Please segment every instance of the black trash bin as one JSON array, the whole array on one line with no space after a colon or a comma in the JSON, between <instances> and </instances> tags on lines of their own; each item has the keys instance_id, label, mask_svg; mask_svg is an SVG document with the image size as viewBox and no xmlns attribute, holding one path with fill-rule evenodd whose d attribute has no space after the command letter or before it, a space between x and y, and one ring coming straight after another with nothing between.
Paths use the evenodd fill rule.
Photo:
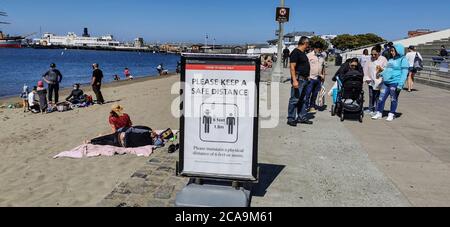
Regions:
<instances>
[{"instance_id":1,"label":"black trash bin","mask_svg":"<svg viewBox=\"0 0 450 227\"><path fill-rule=\"evenodd\" d=\"M335 62L335 66L341 66L343 62L343 57L339 54L337 54Z\"/></svg>"}]
</instances>

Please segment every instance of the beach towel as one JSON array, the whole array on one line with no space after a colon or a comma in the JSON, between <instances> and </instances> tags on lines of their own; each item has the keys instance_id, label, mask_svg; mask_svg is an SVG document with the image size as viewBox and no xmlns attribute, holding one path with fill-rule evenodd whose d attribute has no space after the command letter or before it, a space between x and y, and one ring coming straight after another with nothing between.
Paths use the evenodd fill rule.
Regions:
<instances>
[{"instance_id":1,"label":"beach towel","mask_svg":"<svg viewBox=\"0 0 450 227\"><path fill-rule=\"evenodd\" d=\"M82 145L77 147L69 151L64 151L53 157L54 159L61 158L69 158L78 159L96 157L103 156L110 157L116 155L127 155L125 154L135 155L139 157L149 157L158 147L153 145L135 148L125 148L121 147L107 146L87 144ZM173 142L178 138L176 136L165 142ZM172 132L176 135L180 132L177 129ZM156 133L160 134L165 131L161 130L157 130Z\"/></svg>"},{"instance_id":2,"label":"beach towel","mask_svg":"<svg viewBox=\"0 0 450 227\"><path fill-rule=\"evenodd\" d=\"M128 154L135 155L139 157L149 157L157 147L155 146L149 146L134 148L126 148L110 146L104 146L88 144L84 144L73 149L69 151L62 152L59 154L53 157L54 159L61 158L69 158L78 159L96 157L103 156L110 157L116 155L123 155Z\"/></svg>"}]
</instances>

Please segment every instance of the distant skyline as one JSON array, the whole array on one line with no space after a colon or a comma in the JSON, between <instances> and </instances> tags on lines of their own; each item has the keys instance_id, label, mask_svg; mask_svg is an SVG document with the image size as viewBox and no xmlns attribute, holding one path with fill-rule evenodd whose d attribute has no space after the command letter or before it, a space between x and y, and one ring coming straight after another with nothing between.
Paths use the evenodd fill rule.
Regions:
<instances>
[{"instance_id":1,"label":"distant skyline","mask_svg":"<svg viewBox=\"0 0 450 227\"><path fill-rule=\"evenodd\" d=\"M210 38L210 44L214 38L216 43L262 43L275 38L275 31L278 27L275 21L275 9L279 4L279 0L226 0L221 1L199 0L188 1L184 0L140 0L114 1L98 0L94 1L82 0L72 1L50 0L31 1L1 0L0 5L0 10L8 13L9 17L3 19L12 25L0 25L0 29L12 35L19 34L23 35L40 31L64 35L68 32L74 32L81 36L84 27L88 27L91 35L96 36L111 34L121 41L130 41L137 37L143 37L146 42L204 42L206 33ZM286 32L299 31L312 31L318 34L349 34L373 33L377 34L388 40L394 40L406 37L409 30L424 29L440 30L450 28L450 0L398 0L394 1L384 0L370 1L352 0L342 1L324 0L320 1L286 0L286 5L291 8L291 20L286 26Z\"/></svg>"}]
</instances>

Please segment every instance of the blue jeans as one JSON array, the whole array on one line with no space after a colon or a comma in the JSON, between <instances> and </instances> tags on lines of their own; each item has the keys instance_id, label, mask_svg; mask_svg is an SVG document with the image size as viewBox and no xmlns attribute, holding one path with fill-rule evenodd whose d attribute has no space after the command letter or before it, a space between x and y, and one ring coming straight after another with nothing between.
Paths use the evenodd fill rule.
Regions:
<instances>
[{"instance_id":1,"label":"blue jeans","mask_svg":"<svg viewBox=\"0 0 450 227\"><path fill-rule=\"evenodd\" d=\"M309 109L312 108L316 108L316 103L318 95L321 90L322 84L320 79L316 79L314 80L310 80L309 84L306 90L306 98L308 102L307 104L306 104Z\"/></svg>"},{"instance_id":2,"label":"blue jeans","mask_svg":"<svg viewBox=\"0 0 450 227\"><path fill-rule=\"evenodd\" d=\"M378 90L374 90L372 86L369 86L369 110L373 112L378 108L378 106L380 95L380 91Z\"/></svg>"},{"instance_id":3,"label":"blue jeans","mask_svg":"<svg viewBox=\"0 0 450 227\"><path fill-rule=\"evenodd\" d=\"M306 102L307 101L305 95L306 89L309 83L309 81L303 79L299 79L299 87L300 88L296 89L292 87L291 90L291 96L289 101L288 116L288 120L291 122L298 120L306 120L307 114L307 108L308 106Z\"/></svg>"},{"instance_id":4,"label":"blue jeans","mask_svg":"<svg viewBox=\"0 0 450 227\"><path fill-rule=\"evenodd\" d=\"M382 113L384 111L385 105L386 102L389 96L391 96L391 106L390 113L395 114L396 114L397 109L398 105L398 98L400 94L400 91L397 91L398 84L394 84L386 85L388 84L383 84L379 100L377 111Z\"/></svg>"}]
</instances>

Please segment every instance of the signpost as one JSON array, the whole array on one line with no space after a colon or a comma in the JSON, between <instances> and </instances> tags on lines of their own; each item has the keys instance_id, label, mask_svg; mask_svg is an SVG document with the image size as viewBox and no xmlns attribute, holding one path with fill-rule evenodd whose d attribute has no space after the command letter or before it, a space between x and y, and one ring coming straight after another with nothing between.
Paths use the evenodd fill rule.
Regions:
<instances>
[{"instance_id":1,"label":"signpost","mask_svg":"<svg viewBox=\"0 0 450 227\"><path fill-rule=\"evenodd\" d=\"M276 17L276 21L280 22L281 23L285 23L289 22L290 16L290 8L282 7L277 7Z\"/></svg>"},{"instance_id":2,"label":"signpost","mask_svg":"<svg viewBox=\"0 0 450 227\"><path fill-rule=\"evenodd\" d=\"M237 183L254 182L258 180L258 125L259 103L260 60L258 56L237 55L208 55L184 54L182 58L182 71L181 75L182 89L182 105L180 149L180 160L177 171L179 175L196 179L210 179ZM192 190L196 191L200 190L203 196L209 192L213 194L221 190L226 198L234 197L228 193L236 193L236 190L211 188L211 186L201 188L197 187L188 187L179 194L177 202L184 204L188 202L180 202L194 198ZM218 199L219 205L231 202ZM237 200L234 204L246 204ZM233 198L244 198L239 195Z\"/></svg>"}]
</instances>

